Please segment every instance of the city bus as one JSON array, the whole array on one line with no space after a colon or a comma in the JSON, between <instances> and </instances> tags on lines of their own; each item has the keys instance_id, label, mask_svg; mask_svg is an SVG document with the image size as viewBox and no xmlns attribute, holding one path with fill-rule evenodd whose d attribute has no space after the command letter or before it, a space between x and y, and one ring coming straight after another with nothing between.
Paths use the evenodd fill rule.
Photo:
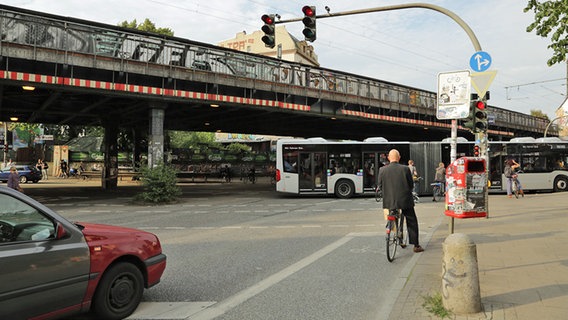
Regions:
<instances>
[{"instance_id":1,"label":"city bus","mask_svg":"<svg viewBox=\"0 0 568 320\"><path fill-rule=\"evenodd\" d=\"M434 142L390 142L383 138L369 138L363 141L332 141L321 138L283 139L277 141L276 150L276 191L297 194L311 194L334 195L340 198L349 198L355 195L373 194L377 183L379 168L388 164L387 156L390 149L398 149L401 155L401 163L406 164L412 158L422 179L417 188L419 194L431 193L430 183L434 181L435 169L441 161L447 166L450 161L450 141ZM547 190L558 191L568 191L568 171L564 166L568 160L568 142L552 139L517 138L507 142L501 141L489 143L489 179L491 183L490 190L497 191L506 191L506 179L503 175L504 164L507 159L515 159L523 170L519 177L525 191ZM472 156L474 143L461 138L457 145L457 157Z\"/></svg>"}]
</instances>

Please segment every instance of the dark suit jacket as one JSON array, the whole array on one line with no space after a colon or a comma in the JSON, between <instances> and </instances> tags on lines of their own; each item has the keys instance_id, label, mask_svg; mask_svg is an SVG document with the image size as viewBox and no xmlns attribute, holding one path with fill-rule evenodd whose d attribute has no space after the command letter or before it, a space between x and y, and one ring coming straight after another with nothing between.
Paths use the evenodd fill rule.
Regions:
<instances>
[{"instance_id":1,"label":"dark suit jacket","mask_svg":"<svg viewBox=\"0 0 568 320\"><path fill-rule=\"evenodd\" d=\"M392 162L388 165L380 168L378 179L378 186L381 188L383 196L383 208L388 209L405 209L414 207L414 203L412 194L413 186L413 181L411 173L408 167L397 162Z\"/></svg>"}]
</instances>

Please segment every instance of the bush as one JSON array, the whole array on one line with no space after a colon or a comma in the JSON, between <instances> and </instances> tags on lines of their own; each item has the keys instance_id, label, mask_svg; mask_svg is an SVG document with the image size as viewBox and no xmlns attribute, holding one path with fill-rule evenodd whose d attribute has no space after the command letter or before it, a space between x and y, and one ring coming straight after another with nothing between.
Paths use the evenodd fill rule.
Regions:
<instances>
[{"instance_id":1,"label":"bush","mask_svg":"<svg viewBox=\"0 0 568 320\"><path fill-rule=\"evenodd\" d=\"M141 181L144 187L144 191L136 196L135 199L142 201L156 204L161 203L167 203L175 201L182 193L180 188L176 185L177 181L176 175L177 171L173 168L162 163L153 168L142 168L141 173Z\"/></svg>"}]
</instances>

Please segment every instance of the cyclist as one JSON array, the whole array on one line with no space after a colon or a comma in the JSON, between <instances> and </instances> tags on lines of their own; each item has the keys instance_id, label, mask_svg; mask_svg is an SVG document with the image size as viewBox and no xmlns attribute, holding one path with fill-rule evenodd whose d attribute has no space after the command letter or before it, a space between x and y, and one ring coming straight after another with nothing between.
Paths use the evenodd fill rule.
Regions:
<instances>
[{"instance_id":1,"label":"cyclist","mask_svg":"<svg viewBox=\"0 0 568 320\"><path fill-rule=\"evenodd\" d=\"M445 183L445 167L443 162L440 162L438 166L435 171L435 177L434 181L438 183L441 183L441 187L440 191L443 192ZM435 195L436 194L433 194L433 198L432 201L436 202Z\"/></svg>"},{"instance_id":2,"label":"cyclist","mask_svg":"<svg viewBox=\"0 0 568 320\"><path fill-rule=\"evenodd\" d=\"M507 179L507 194L509 198L512 198L512 186L515 181L517 182L517 185L519 189L519 193L524 197L524 194L521 183L518 179L518 175L515 170L521 166L513 159L508 159L505 164L504 173L504 174Z\"/></svg>"},{"instance_id":3,"label":"cyclist","mask_svg":"<svg viewBox=\"0 0 568 320\"><path fill-rule=\"evenodd\" d=\"M406 219L408 229L409 243L414 245L414 253L423 252L424 250L419 244L419 229L418 222L414 208L414 203L412 193L413 184L411 172L407 167L399 163L400 159L400 154L398 150L393 149L388 153L389 165L379 168L378 185L383 194L383 209L401 209L403 214Z\"/></svg>"},{"instance_id":4,"label":"cyclist","mask_svg":"<svg viewBox=\"0 0 568 320\"><path fill-rule=\"evenodd\" d=\"M252 166L249 171L248 176L249 181L250 181L254 184L256 180L256 178L255 174L256 174L255 168L256 167Z\"/></svg>"}]
</instances>

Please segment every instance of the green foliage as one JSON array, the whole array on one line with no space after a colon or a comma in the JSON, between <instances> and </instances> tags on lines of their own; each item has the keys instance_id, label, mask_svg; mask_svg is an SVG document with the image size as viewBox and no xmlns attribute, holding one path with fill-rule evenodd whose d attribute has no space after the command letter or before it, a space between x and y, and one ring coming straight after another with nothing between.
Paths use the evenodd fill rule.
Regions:
<instances>
[{"instance_id":1,"label":"green foliage","mask_svg":"<svg viewBox=\"0 0 568 320\"><path fill-rule=\"evenodd\" d=\"M232 143L226 146L226 150L230 152L228 153L237 154L243 152L249 152L251 151L251 147L245 144L241 143Z\"/></svg>"},{"instance_id":2,"label":"green foliage","mask_svg":"<svg viewBox=\"0 0 568 320\"><path fill-rule=\"evenodd\" d=\"M136 196L136 200L156 204L174 202L181 194L181 189L176 185L177 181L176 175L177 171L173 168L160 163L156 167L152 168L143 167L142 170L141 181L144 187L144 191Z\"/></svg>"},{"instance_id":3,"label":"green foliage","mask_svg":"<svg viewBox=\"0 0 568 320\"><path fill-rule=\"evenodd\" d=\"M173 131L168 131L170 138L170 146L173 148L184 148L196 150L206 149L208 145L209 146L217 147L220 145L215 142L215 133L209 132L195 132Z\"/></svg>"},{"instance_id":4,"label":"green foliage","mask_svg":"<svg viewBox=\"0 0 568 320\"><path fill-rule=\"evenodd\" d=\"M157 28L156 25L147 18L146 18L143 23L139 24L138 24L136 19L135 19L130 22L126 21L126 20L118 24L118 26L132 29L136 29L142 31L155 33L163 35L172 36L174 35L174 32L169 28Z\"/></svg>"},{"instance_id":5,"label":"green foliage","mask_svg":"<svg viewBox=\"0 0 568 320\"><path fill-rule=\"evenodd\" d=\"M427 311L442 319L449 318L452 316L451 312L444 307L443 304L442 297L440 293L436 293L431 296L429 295L421 297L425 300L422 305L425 309Z\"/></svg>"},{"instance_id":6,"label":"green foliage","mask_svg":"<svg viewBox=\"0 0 568 320\"><path fill-rule=\"evenodd\" d=\"M530 110L530 115L536 117L542 118L547 120L550 121L549 117L541 110L533 109Z\"/></svg>"},{"instance_id":7,"label":"green foliage","mask_svg":"<svg viewBox=\"0 0 568 320\"><path fill-rule=\"evenodd\" d=\"M551 43L548 48L554 51L553 56L546 62L550 66L565 61L568 48L568 1L562 0L549 1L529 0L524 10L525 13L529 11L534 11L536 20L527 27L527 32L536 31L536 34L542 37L548 37L552 32Z\"/></svg>"}]
</instances>

